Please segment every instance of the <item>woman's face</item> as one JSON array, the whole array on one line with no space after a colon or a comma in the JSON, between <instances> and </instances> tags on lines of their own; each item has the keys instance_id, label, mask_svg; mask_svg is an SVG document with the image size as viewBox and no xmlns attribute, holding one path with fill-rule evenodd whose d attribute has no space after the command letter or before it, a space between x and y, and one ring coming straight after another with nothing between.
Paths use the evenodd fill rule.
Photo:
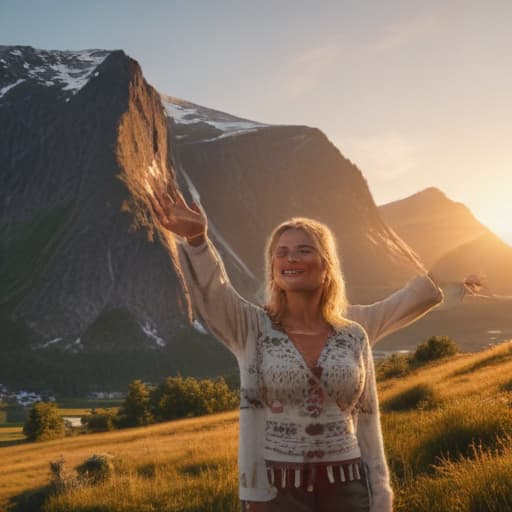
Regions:
<instances>
[{"instance_id":1,"label":"woman's face","mask_svg":"<svg viewBox=\"0 0 512 512\"><path fill-rule=\"evenodd\" d=\"M322 259L317 249L313 240L308 233L300 229L294 228L289 228L280 235L272 255L272 267L273 277L277 286L286 292L309 292L317 290L322 287L326 273Z\"/></svg>"}]
</instances>

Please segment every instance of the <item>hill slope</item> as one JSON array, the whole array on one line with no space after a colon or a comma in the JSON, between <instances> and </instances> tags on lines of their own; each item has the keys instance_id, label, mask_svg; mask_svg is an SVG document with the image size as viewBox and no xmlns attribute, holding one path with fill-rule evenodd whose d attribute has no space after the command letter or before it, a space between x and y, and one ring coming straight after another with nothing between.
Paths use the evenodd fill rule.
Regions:
<instances>
[{"instance_id":1,"label":"hill slope","mask_svg":"<svg viewBox=\"0 0 512 512\"><path fill-rule=\"evenodd\" d=\"M408 376L379 383L384 437L396 495L396 512L423 512L441 510L448 512L470 510L469 503L481 500L480 512L506 510L512 487L512 442L512 419L509 406L512 399L512 344L507 343L475 354L462 354L444 362L432 363ZM0 504L30 503L30 490L48 483L48 463L65 453L68 470L92 454L109 452L119 459L116 479L98 486L79 485L50 500L49 512L60 512L78 507L104 508L114 512L150 508L162 511L238 511L236 478L237 412L233 412L110 433L81 436L58 441L1 448L3 464L8 470L0 489ZM428 389L433 393L427 401L409 397L404 408L396 409L397 397L411 396L411 389ZM453 462L443 462L437 457L450 455ZM480 447L476 451L471 448L473 442ZM488 481L497 478L493 486ZM499 446L500 453L492 452Z\"/></svg>"}]
</instances>

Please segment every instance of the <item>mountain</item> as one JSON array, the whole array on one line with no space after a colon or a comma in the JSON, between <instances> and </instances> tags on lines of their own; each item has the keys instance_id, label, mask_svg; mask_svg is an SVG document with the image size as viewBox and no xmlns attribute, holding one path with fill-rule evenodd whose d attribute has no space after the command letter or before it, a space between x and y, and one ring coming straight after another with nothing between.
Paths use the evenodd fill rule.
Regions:
<instances>
[{"instance_id":1,"label":"mountain","mask_svg":"<svg viewBox=\"0 0 512 512\"><path fill-rule=\"evenodd\" d=\"M512 294L512 246L505 243L497 236L490 232L486 232L472 240L459 246L443 256L434 266L432 270L442 278L459 280L471 273L475 273L483 275L489 288L492 293L506 295Z\"/></svg>"},{"instance_id":2,"label":"mountain","mask_svg":"<svg viewBox=\"0 0 512 512\"><path fill-rule=\"evenodd\" d=\"M350 301L363 303L382 298L422 271L421 257L382 218L361 171L335 147L319 129L303 126L270 125L242 118L159 93L146 82L139 64L120 50L47 51L25 46L0 46L0 194L1 216L0 303L0 382L13 386L30 385L74 395L90 390L123 389L134 377L154 382L169 374L208 376L237 372L235 360L221 345L208 340L192 317L189 296L176 255L176 238L162 235L153 224L146 196L156 189L199 198L209 218L209 233L222 256L236 289L249 300L261 301L264 244L273 227L286 218L300 215L314 217L329 224L337 236ZM421 337L433 333L433 323L421 323ZM459 243L471 241L460 234ZM409 346L419 339L408 337Z\"/></svg>"},{"instance_id":3,"label":"mountain","mask_svg":"<svg viewBox=\"0 0 512 512\"><path fill-rule=\"evenodd\" d=\"M128 193L118 175L123 172L116 157L136 137L141 146L139 153L132 154L133 164L147 167L147 158L167 159L167 131L158 94L144 82L139 66L121 51L45 52L23 47L13 49L3 47L0 53L4 67L0 113L2 133L0 150L4 164L1 177L2 223L2 252L7 255L2 264L2 304L13 306L14 317L24 321L32 334L30 342L35 347L51 342L67 345L73 342L73 351L82 350L99 341L87 334L102 315L118 311L129 312L136 323L153 332L154 336L141 336L148 345L158 345L160 332L171 333L185 323L177 301L179 283L173 270L167 263L167 254L157 245L148 243L143 232L128 234L131 218L121 209ZM153 301L153 311L140 305ZM157 330L155 315L159 320Z\"/></svg>"},{"instance_id":4,"label":"mountain","mask_svg":"<svg viewBox=\"0 0 512 512\"><path fill-rule=\"evenodd\" d=\"M149 242L147 231L130 229L134 221L127 208L133 199L124 181L131 172L146 172L155 161L163 168L172 186L172 177L166 165L172 157L168 142L168 129L159 94L145 82L139 65L120 51L91 50L79 52L42 51L27 47L0 47L0 152L2 164L0 179L0 202L2 206L0 280L1 379L4 383L29 381L38 385L64 388L71 392L96 386L123 386L127 380L142 375L149 380L181 370L190 372L191 357L181 346L185 333L192 353L200 335L191 330L187 316L187 306L178 275L172 265L166 248L159 242ZM209 365L232 368L233 362L220 347L212 343L197 353L193 372L207 373Z\"/></svg>"},{"instance_id":5,"label":"mountain","mask_svg":"<svg viewBox=\"0 0 512 512\"><path fill-rule=\"evenodd\" d=\"M139 64L120 50L48 51L25 46L1 46L0 51L0 203L2 208L0 278L0 375L3 383L27 382L72 393L91 388L122 386L134 376L152 380L171 373L215 374L235 370L234 359L218 344L205 342L204 336L190 325L190 306L176 257L174 240L164 241L152 227L145 195L149 187L165 187L172 195L179 186L187 195L199 193L209 218L210 233L224 259L235 286L250 300L260 298L264 241L277 222L293 215L309 215L330 223L339 239L352 300L368 299L400 285L415 274L421 264L404 242L382 221L361 172L334 147L320 130L298 126L272 126L243 119L160 94L146 82Z\"/></svg>"},{"instance_id":6,"label":"mountain","mask_svg":"<svg viewBox=\"0 0 512 512\"><path fill-rule=\"evenodd\" d=\"M367 301L400 285L419 272L422 263L410 249L382 220L361 171L338 151L320 130L304 126L271 126L231 116L167 96L162 96L173 134L178 180L199 195L207 212L212 232L222 234L224 248L229 247L256 278L256 284L260 285L263 273L263 249L268 235L278 223L292 216L306 216L316 218L328 224L337 236L350 299L354 301ZM239 283L241 292L251 299L257 291L247 283Z\"/></svg>"},{"instance_id":7,"label":"mountain","mask_svg":"<svg viewBox=\"0 0 512 512\"><path fill-rule=\"evenodd\" d=\"M512 247L479 222L465 205L451 200L441 190L434 188L429 188L405 198L379 207L383 217L405 242L413 248L425 263L439 278L449 281L461 281L467 275L476 273L484 275L491 291L498 294L512 294Z\"/></svg>"},{"instance_id":8,"label":"mountain","mask_svg":"<svg viewBox=\"0 0 512 512\"><path fill-rule=\"evenodd\" d=\"M474 239L488 231L473 215L465 205L451 200L439 189L431 187L403 199L379 206L380 212L383 218L407 244L411 246L422 259L429 268L445 254L457 247Z\"/></svg>"}]
</instances>

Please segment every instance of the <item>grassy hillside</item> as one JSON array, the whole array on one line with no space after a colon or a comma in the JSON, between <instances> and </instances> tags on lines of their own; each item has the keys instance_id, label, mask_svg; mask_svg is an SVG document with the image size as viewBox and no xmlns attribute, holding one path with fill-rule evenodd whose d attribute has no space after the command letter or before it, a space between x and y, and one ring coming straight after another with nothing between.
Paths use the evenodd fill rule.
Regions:
<instances>
[{"instance_id":1,"label":"grassy hillside","mask_svg":"<svg viewBox=\"0 0 512 512\"><path fill-rule=\"evenodd\" d=\"M0 448L4 477L0 481L0 510L7 506L12 510L124 512L158 511L199 512L238 512L236 476L237 411L213 416L172 422L144 428L77 437L37 444L26 444ZM435 510L446 512L501 512L512 509L512 344L508 343L476 354L464 354L417 370L405 378L387 380L379 382L384 436L396 497L396 512L425 512ZM49 463L63 455L68 472L91 455L106 452L114 456L115 473L109 481L93 485L75 483L49 499L43 509L38 502L42 495L36 491L49 483Z\"/></svg>"}]
</instances>

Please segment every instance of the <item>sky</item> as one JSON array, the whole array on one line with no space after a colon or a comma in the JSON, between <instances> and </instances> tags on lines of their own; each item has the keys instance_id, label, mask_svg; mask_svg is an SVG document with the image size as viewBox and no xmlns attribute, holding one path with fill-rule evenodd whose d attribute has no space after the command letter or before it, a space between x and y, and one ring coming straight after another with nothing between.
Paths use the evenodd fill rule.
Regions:
<instances>
[{"instance_id":1,"label":"sky","mask_svg":"<svg viewBox=\"0 0 512 512\"><path fill-rule=\"evenodd\" d=\"M245 118L272 124L306 125L320 128L348 159L360 168L378 205L399 199L431 186L441 188L451 199L465 203L480 221L497 233L512 233L512 29L512 2L505 0L383 1L303 0L144 0L0 0L0 44L21 44L47 49L122 49L141 64L146 79L161 92Z\"/></svg>"}]
</instances>

